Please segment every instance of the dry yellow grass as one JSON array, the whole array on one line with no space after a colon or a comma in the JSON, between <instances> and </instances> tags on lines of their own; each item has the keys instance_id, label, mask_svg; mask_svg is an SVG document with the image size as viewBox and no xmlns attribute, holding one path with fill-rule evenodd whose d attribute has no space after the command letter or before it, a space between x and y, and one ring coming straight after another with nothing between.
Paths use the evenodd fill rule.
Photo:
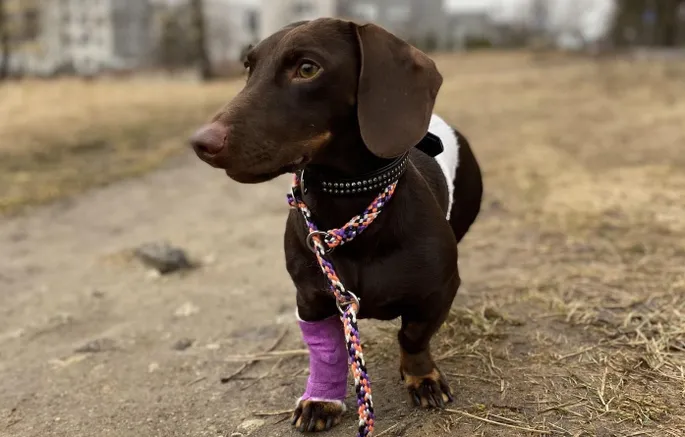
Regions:
<instances>
[{"instance_id":1,"label":"dry yellow grass","mask_svg":"<svg viewBox=\"0 0 685 437\"><path fill-rule=\"evenodd\" d=\"M0 198L0 212L15 210L21 206L51 200L126 176L137 174L151 169L183 150L185 138L191 130L223 105L235 92L241 82L216 83L205 85L190 82L146 79L134 80L116 80L107 79L90 82L77 80L41 81L26 81L5 84L0 87Z\"/></svg>"},{"instance_id":2,"label":"dry yellow grass","mask_svg":"<svg viewBox=\"0 0 685 437\"><path fill-rule=\"evenodd\" d=\"M441 338L442 359L465 374L462 389L483 395L483 378L494 386L490 400L474 406L472 413L498 423L480 424L459 414L444 427L492 435L526 435L509 424L553 435L681 435L685 425L685 271L685 105L685 63L648 63L621 59L597 61L559 58L535 61L520 57L483 60L456 57L441 59L441 68L454 73L444 89L437 108L469 135L485 171L487 199L484 214L463 251L467 288L473 271L488 272L485 278L471 278L475 285L461 294L470 309L454 314ZM469 253L485 249L492 251L492 260L468 262Z\"/></svg>"}]
</instances>

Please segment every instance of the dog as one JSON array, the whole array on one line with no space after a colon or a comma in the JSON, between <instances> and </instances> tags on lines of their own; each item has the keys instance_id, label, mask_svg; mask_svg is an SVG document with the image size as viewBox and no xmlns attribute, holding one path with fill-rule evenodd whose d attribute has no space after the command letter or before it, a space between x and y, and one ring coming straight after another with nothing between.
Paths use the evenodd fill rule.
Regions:
<instances>
[{"instance_id":1,"label":"dog","mask_svg":"<svg viewBox=\"0 0 685 437\"><path fill-rule=\"evenodd\" d=\"M440 408L453 400L452 391L430 353L430 340L447 317L461 282L458 266L458 245L479 215L483 192L481 169L467 139L432 111L443 80L433 59L379 25L327 18L292 23L256 44L247 54L245 87L205 125L193 134L189 141L199 158L241 184L263 183L290 172L302 175L302 197L320 229L334 229L365 209L384 187L372 181L397 182L394 194L373 223L353 240L329 254L342 281L360 300L358 317L383 320L402 319L398 337L400 349L400 374L415 406ZM284 235L285 265L296 289L297 318L310 354L310 374L305 394L297 401L292 424L301 431L324 431L339 423L343 414L347 377L347 357L338 308L308 242L309 231L301 214L293 209L287 218Z\"/></svg>"}]
</instances>

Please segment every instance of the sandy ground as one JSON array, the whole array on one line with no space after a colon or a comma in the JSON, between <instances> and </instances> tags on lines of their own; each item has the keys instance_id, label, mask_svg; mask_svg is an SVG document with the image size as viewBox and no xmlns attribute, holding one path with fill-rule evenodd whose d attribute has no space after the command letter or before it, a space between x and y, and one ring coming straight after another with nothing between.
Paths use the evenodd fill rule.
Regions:
<instances>
[{"instance_id":1,"label":"sandy ground","mask_svg":"<svg viewBox=\"0 0 685 437\"><path fill-rule=\"evenodd\" d=\"M485 172L486 190L483 213L461 247L462 286L449 321L434 342L434 349L457 397L449 412L419 411L410 406L397 372L396 323L362 322L361 329L374 390L378 436L523 436L527 435L610 436L680 436L685 426L685 233L683 103L672 98L684 85L667 70L644 67L638 80L630 63L601 68L591 64L520 67L515 76L499 66L460 69L459 61L442 60L443 68L456 72L447 78L438 109L468 135ZM0 436L296 436L285 415L305 386L307 362L294 318L294 292L284 268L282 245L287 177L259 186L239 186L186 153L157 171L0 220ZM203 265L196 270L160 277L153 275L129 256L130 250L143 243L165 240L184 248ZM333 437L354 436L355 416L349 412L341 425L327 434Z\"/></svg>"}]
</instances>

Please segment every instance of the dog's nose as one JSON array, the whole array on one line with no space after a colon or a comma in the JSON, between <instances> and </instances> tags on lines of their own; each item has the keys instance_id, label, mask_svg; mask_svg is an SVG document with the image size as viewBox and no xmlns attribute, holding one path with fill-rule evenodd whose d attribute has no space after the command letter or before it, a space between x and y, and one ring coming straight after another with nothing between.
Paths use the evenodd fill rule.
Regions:
<instances>
[{"instance_id":1,"label":"dog's nose","mask_svg":"<svg viewBox=\"0 0 685 437\"><path fill-rule=\"evenodd\" d=\"M190 137L189 142L197 154L201 154L211 156L217 155L224 149L228 133L228 129L220 124L215 122L202 127L198 130Z\"/></svg>"}]
</instances>

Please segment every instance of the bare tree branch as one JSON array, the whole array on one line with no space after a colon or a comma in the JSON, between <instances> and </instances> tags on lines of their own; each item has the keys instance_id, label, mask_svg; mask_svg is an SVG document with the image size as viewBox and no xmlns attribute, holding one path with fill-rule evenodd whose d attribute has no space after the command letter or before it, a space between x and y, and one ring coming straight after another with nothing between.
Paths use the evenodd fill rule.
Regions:
<instances>
[{"instance_id":1,"label":"bare tree branch","mask_svg":"<svg viewBox=\"0 0 685 437\"><path fill-rule=\"evenodd\" d=\"M206 81L212 79L213 75L212 66L206 43L206 29L204 4L204 0L190 0L193 28L195 39L195 47L197 60L200 72L200 77Z\"/></svg>"},{"instance_id":2,"label":"bare tree branch","mask_svg":"<svg viewBox=\"0 0 685 437\"><path fill-rule=\"evenodd\" d=\"M8 21L5 7L6 5L4 0L0 0L0 80L6 79L9 75L10 60L11 52L9 28L9 23Z\"/></svg>"}]
</instances>

